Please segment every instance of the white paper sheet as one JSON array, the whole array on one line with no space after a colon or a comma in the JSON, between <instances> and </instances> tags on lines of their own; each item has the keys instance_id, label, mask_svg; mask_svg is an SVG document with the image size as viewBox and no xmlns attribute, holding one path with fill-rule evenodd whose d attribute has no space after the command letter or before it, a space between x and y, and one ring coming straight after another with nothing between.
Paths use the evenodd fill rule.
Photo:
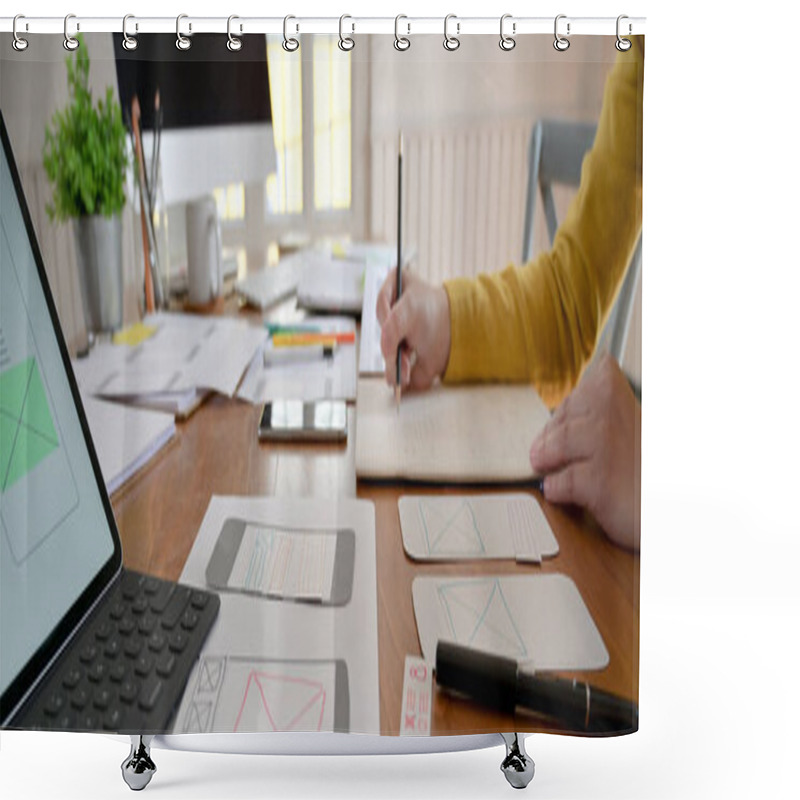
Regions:
<instances>
[{"instance_id":1,"label":"white paper sheet","mask_svg":"<svg viewBox=\"0 0 800 800\"><path fill-rule=\"evenodd\" d=\"M352 596L348 605L337 607L295 603L221 591L221 612L202 651L211 659L224 657L256 662L265 660L318 661L345 660L348 672L350 700L350 731L362 733L379 733L376 560L374 507L371 503L354 499L214 497L211 501L180 579L184 583L206 588L205 571L222 527L229 517L280 527L315 529L350 528L354 530L356 543ZM188 688L184 694L175 729L186 719L193 696ZM220 718L230 719L232 709L229 704ZM190 680L197 681L197 666Z\"/></svg>"},{"instance_id":2,"label":"white paper sheet","mask_svg":"<svg viewBox=\"0 0 800 800\"><path fill-rule=\"evenodd\" d=\"M356 344L344 344L337 347L332 358L301 362L294 364L264 365L263 352L266 342L255 354L236 394L239 398L255 404L282 399L293 399L308 402L321 399L355 400L357 391ZM355 330L355 323L352 318L340 317L310 317L303 320L303 325L319 325L325 332L347 332Z\"/></svg>"},{"instance_id":3,"label":"white paper sheet","mask_svg":"<svg viewBox=\"0 0 800 800\"><path fill-rule=\"evenodd\" d=\"M385 365L380 345L381 328L378 322L376 312L378 295L391 266L387 263L376 262L368 264L365 274L364 292L361 321L361 329L359 359L359 375L384 375Z\"/></svg>"},{"instance_id":4,"label":"white paper sheet","mask_svg":"<svg viewBox=\"0 0 800 800\"><path fill-rule=\"evenodd\" d=\"M90 396L83 396L82 401L107 490L109 495L150 460L175 434L175 424L173 414L129 407L116 403L102 401Z\"/></svg>"},{"instance_id":5,"label":"white paper sheet","mask_svg":"<svg viewBox=\"0 0 800 800\"><path fill-rule=\"evenodd\" d=\"M465 560L504 558L536 563L558 553L558 543L542 510L535 498L523 492L491 495L406 495L400 498L398 503L404 549L411 558L428 561Z\"/></svg>"},{"instance_id":6,"label":"white paper sheet","mask_svg":"<svg viewBox=\"0 0 800 800\"><path fill-rule=\"evenodd\" d=\"M359 379L356 409L356 473L361 478L404 478L442 482L504 482L535 478L529 459L530 444L549 419L549 412L533 388L526 385L473 385L454 387L436 386L429 391L404 395L398 411L392 389L380 378Z\"/></svg>"},{"instance_id":7,"label":"white paper sheet","mask_svg":"<svg viewBox=\"0 0 800 800\"><path fill-rule=\"evenodd\" d=\"M412 589L416 621L424 658L431 663L435 661L437 641L441 639L473 647L479 650L506 656L539 670L595 670L607 667L609 656L603 641L573 581L560 573L532 576L485 576L469 578L419 577L414 580Z\"/></svg>"},{"instance_id":8,"label":"white paper sheet","mask_svg":"<svg viewBox=\"0 0 800 800\"><path fill-rule=\"evenodd\" d=\"M242 321L222 317L164 313L145 316L144 324L157 327L156 333L136 346L99 344L92 349L88 357L75 360L73 366L81 391L98 396L126 398L155 393L175 393L196 390L213 390L231 397L255 351L268 338L265 330Z\"/></svg>"},{"instance_id":9,"label":"white paper sheet","mask_svg":"<svg viewBox=\"0 0 800 800\"><path fill-rule=\"evenodd\" d=\"M362 307L365 264L364 260L352 260L319 254L308 257L297 290L298 305L307 309L344 312L359 313Z\"/></svg>"}]
</instances>

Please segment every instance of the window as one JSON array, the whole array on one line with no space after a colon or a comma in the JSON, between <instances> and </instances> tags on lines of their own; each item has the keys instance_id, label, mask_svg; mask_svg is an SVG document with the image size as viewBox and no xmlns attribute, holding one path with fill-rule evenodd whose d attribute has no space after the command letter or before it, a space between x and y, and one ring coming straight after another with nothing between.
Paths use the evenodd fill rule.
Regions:
<instances>
[{"instance_id":1,"label":"window","mask_svg":"<svg viewBox=\"0 0 800 800\"><path fill-rule=\"evenodd\" d=\"M314 37L314 208L318 211L350 209L351 200L351 55L338 49L336 37Z\"/></svg>"}]
</instances>

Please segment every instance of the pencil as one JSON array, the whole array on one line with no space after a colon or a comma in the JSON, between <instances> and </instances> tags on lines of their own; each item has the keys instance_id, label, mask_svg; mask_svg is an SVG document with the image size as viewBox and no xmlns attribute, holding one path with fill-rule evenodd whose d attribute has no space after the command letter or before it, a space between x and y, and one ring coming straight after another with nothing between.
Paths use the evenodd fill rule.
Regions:
<instances>
[{"instance_id":1,"label":"pencil","mask_svg":"<svg viewBox=\"0 0 800 800\"><path fill-rule=\"evenodd\" d=\"M397 254L396 277L396 303L400 301L402 290L402 169L403 147L402 129L399 134L398 163L398 193L397 216ZM402 342L398 344L396 359L396 379L395 396L398 413L401 399L401 368Z\"/></svg>"}]
</instances>

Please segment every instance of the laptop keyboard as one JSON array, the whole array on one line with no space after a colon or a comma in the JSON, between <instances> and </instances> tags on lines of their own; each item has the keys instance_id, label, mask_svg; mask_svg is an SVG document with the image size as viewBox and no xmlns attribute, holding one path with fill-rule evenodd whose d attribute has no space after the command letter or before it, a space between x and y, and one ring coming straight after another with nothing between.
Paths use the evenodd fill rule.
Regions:
<instances>
[{"instance_id":1,"label":"laptop keyboard","mask_svg":"<svg viewBox=\"0 0 800 800\"><path fill-rule=\"evenodd\" d=\"M164 733L203 643L218 613L220 599L213 593L124 570L109 595L57 663L51 674L15 724L21 727L82 731L104 731L141 733Z\"/></svg>"}]
</instances>

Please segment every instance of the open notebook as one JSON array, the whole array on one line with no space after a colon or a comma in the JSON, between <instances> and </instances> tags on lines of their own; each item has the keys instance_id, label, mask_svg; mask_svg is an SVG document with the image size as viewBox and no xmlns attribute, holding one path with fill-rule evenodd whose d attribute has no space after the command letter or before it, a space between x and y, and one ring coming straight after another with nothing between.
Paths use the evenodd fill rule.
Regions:
<instances>
[{"instance_id":1,"label":"open notebook","mask_svg":"<svg viewBox=\"0 0 800 800\"><path fill-rule=\"evenodd\" d=\"M358 477L377 479L402 478L436 482L495 482L522 481L535 477L529 461L530 444L549 419L549 412L535 390L527 385L474 385L454 387L437 386L427 392L404 394L398 412L392 390L381 377L359 379L356 409L356 469Z\"/></svg>"}]
</instances>

